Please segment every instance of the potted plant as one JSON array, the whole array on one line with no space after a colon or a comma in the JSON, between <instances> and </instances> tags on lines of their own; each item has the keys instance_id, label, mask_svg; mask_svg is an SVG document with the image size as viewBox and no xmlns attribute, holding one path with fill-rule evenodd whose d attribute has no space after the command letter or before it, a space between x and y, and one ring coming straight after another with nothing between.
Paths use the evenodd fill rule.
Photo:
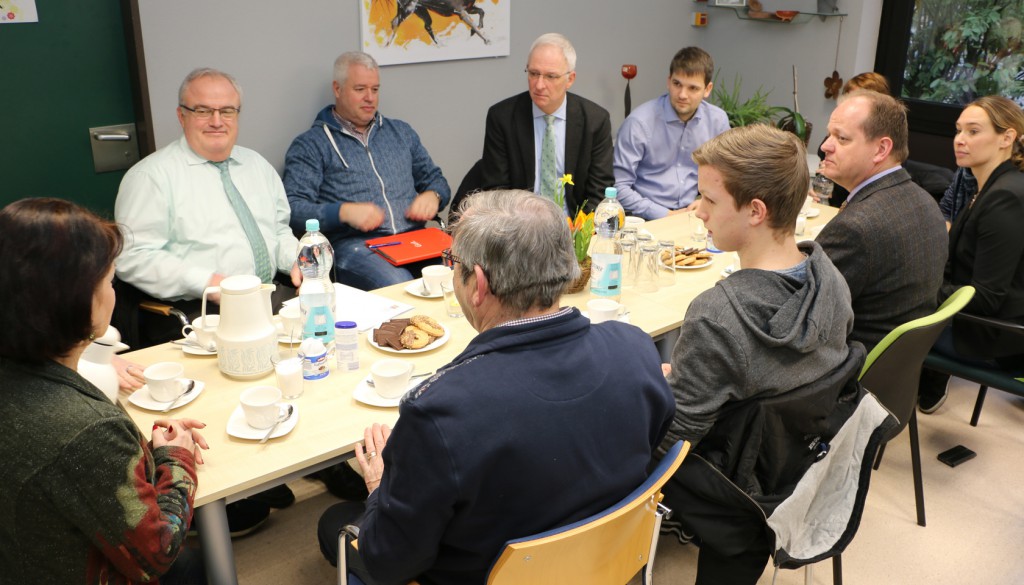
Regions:
<instances>
[{"instance_id":1,"label":"potted plant","mask_svg":"<svg viewBox=\"0 0 1024 585\"><path fill-rule=\"evenodd\" d=\"M585 213L581 207L577 212L575 218L567 218L572 243L576 260L580 267L581 271L580 277L570 284L567 293L571 294L582 291L588 286L591 272L591 259L588 253L590 245L594 232L594 212ZM571 174L566 174L558 180L557 190L554 196L554 202L564 209L565 195L565 184L574 185Z\"/></svg>"},{"instance_id":2,"label":"potted plant","mask_svg":"<svg viewBox=\"0 0 1024 585\"><path fill-rule=\"evenodd\" d=\"M741 96L742 82L738 74L734 79L732 90L728 91L723 88L716 82L711 96L711 102L721 108L726 112L731 127L745 126L756 123L771 123L776 110L768 104L767 98L771 91L765 91L760 86L749 99L743 100Z\"/></svg>"},{"instance_id":3,"label":"potted plant","mask_svg":"<svg viewBox=\"0 0 1024 585\"><path fill-rule=\"evenodd\" d=\"M794 133L804 142L805 146L808 145L811 132L812 126L799 112L798 95L798 82L796 66L794 64L793 69L793 93L794 109L779 106L774 108L776 114L780 113L783 114L776 122L776 126L780 129Z\"/></svg>"}]
</instances>

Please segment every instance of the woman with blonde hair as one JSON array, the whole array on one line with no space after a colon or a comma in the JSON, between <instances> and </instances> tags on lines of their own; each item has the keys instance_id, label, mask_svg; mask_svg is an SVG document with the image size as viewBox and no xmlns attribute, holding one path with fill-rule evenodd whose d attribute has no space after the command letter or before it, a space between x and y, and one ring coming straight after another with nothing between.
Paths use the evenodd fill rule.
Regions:
<instances>
[{"instance_id":1,"label":"woman with blonde hair","mask_svg":"<svg viewBox=\"0 0 1024 585\"><path fill-rule=\"evenodd\" d=\"M985 96L965 106L956 124L957 131L953 143L957 166L969 168L977 181L978 187L951 226L949 237L949 256L938 298L941 302L962 286L971 284L977 292L963 312L1024 324L1024 240L1019 232L1024 222L1024 113L1016 103L1002 96ZM963 361L1004 368L1012 371L1024 369L1024 339L982 326L955 321L953 327L946 330L935 345L935 350ZM919 404L921 411L927 414L936 411L945 399L945 376L923 375Z\"/></svg>"}]
</instances>

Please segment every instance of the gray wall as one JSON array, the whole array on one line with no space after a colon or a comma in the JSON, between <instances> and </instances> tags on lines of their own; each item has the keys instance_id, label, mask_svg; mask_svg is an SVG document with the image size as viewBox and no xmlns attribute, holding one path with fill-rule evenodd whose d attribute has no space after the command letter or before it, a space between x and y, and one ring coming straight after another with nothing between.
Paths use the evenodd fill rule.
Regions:
<instances>
[{"instance_id":1,"label":"gray wall","mask_svg":"<svg viewBox=\"0 0 1024 585\"><path fill-rule=\"evenodd\" d=\"M640 73L631 83L634 106L663 93L669 59L680 47L696 44L708 49L729 82L737 72L743 77L745 94L762 85L775 88L771 101L781 105L791 105L790 63L797 63L801 77L801 109L815 124L813 141L820 141L834 101L824 99L822 79L832 73L838 18L792 26L739 21L730 10L710 9L710 25L702 30L689 26L690 13L703 5L687 0L642 0L631 2L604 0L517 0L511 7L511 57L390 66L382 68L381 113L407 121L414 127L454 188L481 152L486 110L492 103L527 88L523 71L530 42L542 33L557 30L571 39L579 55L574 91L607 107L615 130L622 123L624 81L619 74L620 64L635 63ZM265 0L179 1L141 0L140 7L156 144L162 147L181 133L174 112L179 81L194 67L213 66L235 74L244 90L244 113L241 120L240 143L261 152L280 171L289 142L309 126L317 110L334 100L330 90L332 60L340 53L359 48L358 3L351 0L306 0L285 5ZM842 0L842 8L852 14L843 25L843 51L839 71L844 78L871 68L881 0ZM814 0L786 0L785 6L764 2L767 9L798 7L813 10ZM858 41L865 55L857 55Z\"/></svg>"},{"instance_id":2,"label":"gray wall","mask_svg":"<svg viewBox=\"0 0 1024 585\"><path fill-rule=\"evenodd\" d=\"M799 101L801 113L814 125L809 147L814 151L826 135L828 118L836 104L836 100L824 98L824 79L835 69L837 41L840 40L838 70L844 81L857 74L873 69L882 0L839 0L840 11L849 15L843 19L840 39L840 17L831 17L822 22L818 17L804 24L789 24L740 20L728 9L709 9L709 25L697 31L695 42L711 53L720 72L719 83L730 89L736 73L742 78L743 96L750 96L759 86L772 91L768 103L793 108L792 66L797 65L799 84ZM789 9L816 11L815 0L764 0L764 10Z\"/></svg>"}]
</instances>

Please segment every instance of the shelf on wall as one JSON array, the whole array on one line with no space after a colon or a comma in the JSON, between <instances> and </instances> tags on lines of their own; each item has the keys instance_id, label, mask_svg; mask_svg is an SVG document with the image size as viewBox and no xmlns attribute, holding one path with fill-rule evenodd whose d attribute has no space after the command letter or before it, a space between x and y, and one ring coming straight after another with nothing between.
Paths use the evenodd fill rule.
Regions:
<instances>
[{"instance_id":1,"label":"shelf on wall","mask_svg":"<svg viewBox=\"0 0 1024 585\"><path fill-rule=\"evenodd\" d=\"M775 12L771 11L766 11L762 13L768 15L764 17L753 17L749 15L749 8L745 6L741 7L719 6L708 4L712 8L722 8L732 10L738 19L780 24L801 24L811 21L814 17L818 17L824 22L827 18L848 16L848 14L834 11L828 12L806 12L800 11L790 20L783 20L776 16Z\"/></svg>"}]
</instances>

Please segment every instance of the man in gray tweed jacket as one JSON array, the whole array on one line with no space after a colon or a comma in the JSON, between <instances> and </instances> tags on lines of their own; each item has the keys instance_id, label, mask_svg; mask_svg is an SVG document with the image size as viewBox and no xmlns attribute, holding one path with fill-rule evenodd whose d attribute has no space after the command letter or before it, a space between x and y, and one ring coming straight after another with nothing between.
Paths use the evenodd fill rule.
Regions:
<instances>
[{"instance_id":1,"label":"man in gray tweed jacket","mask_svg":"<svg viewBox=\"0 0 1024 585\"><path fill-rule=\"evenodd\" d=\"M913 181L901 165L908 155L908 130L905 106L892 97L875 92L860 90L844 95L828 124L829 137L822 146L825 158L821 172L851 192L838 216L827 224L816 240L845 278L850 290L855 318L853 339L862 342L869 351L891 330L904 323L934 312L948 252L947 234L941 211L931 196Z\"/></svg>"}]
</instances>

